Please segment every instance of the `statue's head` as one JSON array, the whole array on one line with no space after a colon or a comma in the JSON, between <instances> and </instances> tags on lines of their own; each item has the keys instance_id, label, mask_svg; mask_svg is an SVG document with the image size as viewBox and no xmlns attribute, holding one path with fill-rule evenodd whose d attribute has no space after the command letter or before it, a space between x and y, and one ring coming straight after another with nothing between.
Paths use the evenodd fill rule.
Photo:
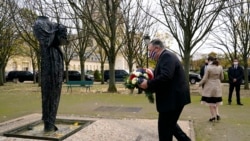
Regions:
<instances>
[{"instance_id":1,"label":"statue's head","mask_svg":"<svg viewBox=\"0 0 250 141\"><path fill-rule=\"evenodd\" d=\"M69 43L67 36L67 27L61 24L58 24L57 28L59 29L56 31L56 38L58 39L59 43L59 45L65 45Z\"/></svg>"}]
</instances>

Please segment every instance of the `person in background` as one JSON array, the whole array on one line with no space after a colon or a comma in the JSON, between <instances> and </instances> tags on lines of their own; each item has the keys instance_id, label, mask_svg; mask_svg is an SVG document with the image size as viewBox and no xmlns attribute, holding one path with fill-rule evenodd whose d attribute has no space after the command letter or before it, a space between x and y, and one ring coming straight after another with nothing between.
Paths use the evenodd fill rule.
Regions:
<instances>
[{"instance_id":1,"label":"person in background","mask_svg":"<svg viewBox=\"0 0 250 141\"><path fill-rule=\"evenodd\" d=\"M234 90L235 87L236 93L236 97L237 105L243 105L240 100L240 86L242 82L244 75L243 68L239 65L238 60L239 59L235 58L232 66L228 69L229 85L229 91L228 100L228 104L231 105L232 99L232 94Z\"/></svg>"},{"instance_id":2,"label":"person in background","mask_svg":"<svg viewBox=\"0 0 250 141\"><path fill-rule=\"evenodd\" d=\"M208 58L207 60L206 58L205 63L202 67L201 66L200 73L201 78L203 78L203 77L205 73L205 71L208 65Z\"/></svg>"},{"instance_id":3,"label":"person in background","mask_svg":"<svg viewBox=\"0 0 250 141\"><path fill-rule=\"evenodd\" d=\"M214 60L211 65L208 65L207 69L205 72L205 74L201 81L200 80L199 86L204 86L202 92L201 103L204 104L208 105L210 110L211 116L212 117L208 120L211 122L212 122L216 120L220 120L219 110L218 106L222 104L222 93L221 80L223 80L224 79L223 68L220 66L218 61L216 60Z\"/></svg>"},{"instance_id":4,"label":"person in background","mask_svg":"<svg viewBox=\"0 0 250 141\"><path fill-rule=\"evenodd\" d=\"M201 79L202 79L204 75L208 65L212 64L212 63L214 59L212 56L209 56L205 61L205 65L201 67L200 73ZM202 89L204 86L203 84Z\"/></svg>"},{"instance_id":5,"label":"person in background","mask_svg":"<svg viewBox=\"0 0 250 141\"><path fill-rule=\"evenodd\" d=\"M182 130L177 123L180 115L185 105L191 102L190 97L190 93L187 80L185 79L185 75L183 67L176 55L169 51L165 49L162 40L156 39L151 41L148 47L149 55L150 58L156 60L157 62L156 66L154 70L154 78L150 80L144 80L139 86L144 89L146 89L152 92L155 92L156 102L156 107L159 114L158 117L158 129L159 141L172 141L173 136L175 136L177 140L182 141L192 141Z\"/></svg>"}]
</instances>

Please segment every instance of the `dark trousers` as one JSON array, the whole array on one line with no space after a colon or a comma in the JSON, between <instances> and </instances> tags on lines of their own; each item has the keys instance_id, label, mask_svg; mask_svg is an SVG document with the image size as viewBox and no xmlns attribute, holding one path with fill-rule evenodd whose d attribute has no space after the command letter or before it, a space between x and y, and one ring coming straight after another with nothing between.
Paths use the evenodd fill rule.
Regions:
<instances>
[{"instance_id":1,"label":"dark trousers","mask_svg":"<svg viewBox=\"0 0 250 141\"><path fill-rule=\"evenodd\" d=\"M141 94L143 91L141 88L138 88L138 94Z\"/></svg>"},{"instance_id":2,"label":"dark trousers","mask_svg":"<svg viewBox=\"0 0 250 141\"><path fill-rule=\"evenodd\" d=\"M231 103L232 101L232 95L235 87L236 93L236 98L237 104L238 104L242 103L240 101L240 84L236 84L230 83L229 86L229 91L228 102Z\"/></svg>"},{"instance_id":3,"label":"dark trousers","mask_svg":"<svg viewBox=\"0 0 250 141\"><path fill-rule=\"evenodd\" d=\"M161 113L162 112L159 112L158 123L158 127L159 141L172 141L174 135L178 141L191 141L191 140L182 130L177 123L177 122L182 111L183 107L182 107L178 109L173 111Z\"/></svg>"}]
</instances>

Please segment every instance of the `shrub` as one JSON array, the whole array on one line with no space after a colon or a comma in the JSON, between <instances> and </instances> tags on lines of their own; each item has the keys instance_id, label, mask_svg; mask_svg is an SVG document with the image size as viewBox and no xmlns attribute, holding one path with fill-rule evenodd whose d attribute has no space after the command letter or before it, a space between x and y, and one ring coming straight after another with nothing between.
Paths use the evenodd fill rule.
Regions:
<instances>
[{"instance_id":1,"label":"shrub","mask_svg":"<svg viewBox=\"0 0 250 141\"><path fill-rule=\"evenodd\" d=\"M95 81L101 81L101 75L99 71L100 70L95 70L94 73L94 77Z\"/></svg>"}]
</instances>

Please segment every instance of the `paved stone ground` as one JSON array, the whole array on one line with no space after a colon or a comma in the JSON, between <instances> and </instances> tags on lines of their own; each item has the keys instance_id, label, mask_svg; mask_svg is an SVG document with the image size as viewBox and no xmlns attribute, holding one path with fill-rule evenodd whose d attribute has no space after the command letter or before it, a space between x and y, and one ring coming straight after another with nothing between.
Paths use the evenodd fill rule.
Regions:
<instances>
[{"instance_id":1,"label":"paved stone ground","mask_svg":"<svg viewBox=\"0 0 250 141\"><path fill-rule=\"evenodd\" d=\"M65 119L86 120L92 120L96 121L91 124L72 135L65 139L65 141L158 141L157 126L157 119L150 120L152 119L98 119L92 118L76 117L72 117L58 116L57 118ZM26 116L15 119L1 123L0 124L0 141L37 141L34 139L27 139L10 137L6 137L1 134L16 127L25 125L27 124L41 119L41 114L32 114ZM195 141L194 129L191 121L177 121L181 127L193 141Z\"/></svg>"}]
</instances>

